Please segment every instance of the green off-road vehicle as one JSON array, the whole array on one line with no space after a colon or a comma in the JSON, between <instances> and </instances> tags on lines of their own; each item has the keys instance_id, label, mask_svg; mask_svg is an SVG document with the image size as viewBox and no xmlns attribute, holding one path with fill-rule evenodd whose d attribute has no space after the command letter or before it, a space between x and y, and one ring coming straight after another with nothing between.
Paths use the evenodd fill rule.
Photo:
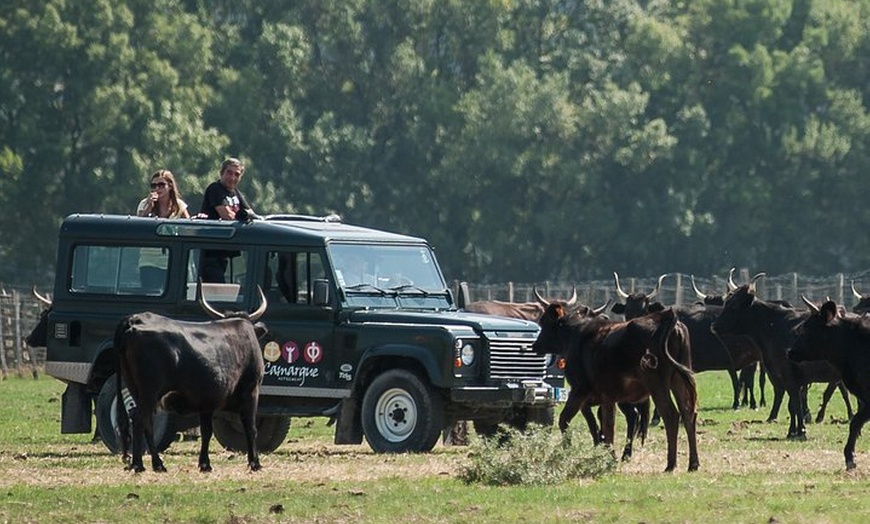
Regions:
<instances>
[{"instance_id":1,"label":"green off-road vehicle","mask_svg":"<svg viewBox=\"0 0 870 524\"><path fill-rule=\"evenodd\" d=\"M77 214L66 217L60 229L54 293L47 320L47 373L68 384L62 402L61 430L65 433L91 432L92 404L96 410L97 428L109 448L117 452L116 363L113 333L121 317L135 312L150 311L181 320L208 320L194 297L203 261L219 259L225 266L223 282L204 282L203 295L215 309L253 311L259 304L258 286L264 291L269 307L261 319L270 331L261 341L265 367L258 414L258 445L265 452L275 450L286 438L292 417L330 417L335 423L335 443L359 445L364 437L375 452L425 452L436 444L443 430L460 420L471 420L479 430L500 424L552 423L554 402L564 379L549 357L534 354L530 348L540 330L533 322L459 312L430 245L423 239L345 224L335 217L277 216L245 222ZM217 415L214 424L215 437L228 449L245 449L243 432L235 417ZM179 431L195 426L198 420L160 412L154 440L167 447Z\"/></svg>"}]
</instances>

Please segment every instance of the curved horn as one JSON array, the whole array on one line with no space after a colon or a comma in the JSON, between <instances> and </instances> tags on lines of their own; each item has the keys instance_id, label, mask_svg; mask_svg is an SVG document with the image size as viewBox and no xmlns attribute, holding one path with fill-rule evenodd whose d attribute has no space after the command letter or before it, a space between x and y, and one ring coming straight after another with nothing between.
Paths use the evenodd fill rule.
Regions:
<instances>
[{"instance_id":1,"label":"curved horn","mask_svg":"<svg viewBox=\"0 0 870 524\"><path fill-rule=\"evenodd\" d=\"M606 302L601 306L598 308L592 310L592 316L596 316L599 315L605 311L610 305L612 301L612 299L608 298Z\"/></svg>"},{"instance_id":2,"label":"curved horn","mask_svg":"<svg viewBox=\"0 0 870 524\"><path fill-rule=\"evenodd\" d=\"M207 314L211 317L215 319L222 319L227 318L226 315L214 309L207 301L204 296L202 292L202 282L201 278L197 280L196 297L198 303Z\"/></svg>"},{"instance_id":3,"label":"curved horn","mask_svg":"<svg viewBox=\"0 0 870 524\"><path fill-rule=\"evenodd\" d=\"M816 314L820 312L820 308L817 306L803 295L801 295L801 298L804 303L809 307L811 311Z\"/></svg>"},{"instance_id":4,"label":"curved horn","mask_svg":"<svg viewBox=\"0 0 870 524\"><path fill-rule=\"evenodd\" d=\"M850 285L851 283L851 289L855 298L860 300L864 298L856 289L855 287L854 280L851 280Z\"/></svg>"},{"instance_id":5,"label":"curved horn","mask_svg":"<svg viewBox=\"0 0 870 524\"><path fill-rule=\"evenodd\" d=\"M576 286L572 286L572 295L570 299L566 302L566 307L571 307L575 305L577 301L578 297L577 296Z\"/></svg>"},{"instance_id":6,"label":"curved horn","mask_svg":"<svg viewBox=\"0 0 870 524\"><path fill-rule=\"evenodd\" d=\"M49 299L39 294L36 289L35 285L33 285L32 288L32 293L36 299L48 307L52 307L52 301Z\"/></svg>"},{"instance_id":7,"label":"curved horn","mask_svg":"<svg viewBox=\"0 0 870 524\"><path fill-rule=\"evenodd\" d=\"M252 322L256 322L265 312L267 308L267 300L261 287L259 285L257 286L260 300L260 305L257 310L248 315L248 319Z\"/></svg>"},{"instance_id":8,"label":"curved horn","mask_svg":"<svg viewBox=\"0 0 870 524\"><path fill-rule=\"evenodd\" d=\"M646 296L647 300L649 300L656 296L660 290L663 279L668 275L666 274L662 274L659 278L657 282L656 286L653 291L652 291Z\"/></svg>"},{"instance_id":9,"label":"curved horn","mask_svg":"<svg viewBox=\"0 0 870 524\"><path fill-rule=\"evenodd\" d=\"M728 291L731 292L735 291L738 287L733 281L733 274L736 269L735 267L732 267L729 272L727 283Z\"/></svg>"},{"instance_id":10,"label":"curved horn","mask_svg":"<svg viewBox=\"0 0 870 524\"><path fill-rule=\"evenodd\" d=\"M749 289L754 292L756 289L756 281L760 278L766 275L766 273L762 272L761 272L752 277L749 284Z\"/></svg>"},{"instance_id":11,"label":"curved horn","mask_svg":"<svg viewBox=\"0 0 870 524\"><path fill-rule=\"evenodd\" d=\"M707 299L707 295L701 292L697 287L695 282L694 275L691 275L691 281L692 287L694 291L696 294L697 298L703 300Z\"/></svg>"},{"instance_id":12,"label":"curved horn","mask_svg":"<svg viewBox=\"0 0 870 524\"><path fill-rule=\"evenodd\" d=\"M536 286L533 286L533 293L535 296L537 300L542 306L546 308L550 305L550 302L543 298L539 293L536 288Z\"/></svg>"},{"instance_id":13,"label":"curved horn","mask_svg":"<svg viewBox=\"0 0 870 524\"><path fill-rule=\"evenodd\" d=\"M623 291L620 285L619 280L618 274L614 271L614 275L617 295L623 300L628 299L629 295Z\"/></svg>"}]
</instances>

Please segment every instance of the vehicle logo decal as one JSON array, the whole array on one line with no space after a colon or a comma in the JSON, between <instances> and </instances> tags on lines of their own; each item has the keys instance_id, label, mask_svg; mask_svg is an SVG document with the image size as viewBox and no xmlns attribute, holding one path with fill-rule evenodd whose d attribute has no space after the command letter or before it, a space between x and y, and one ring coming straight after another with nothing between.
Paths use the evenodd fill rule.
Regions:
<instances>
[{"instance_id":1,"label":"vehicle logo decal","mask_svg":"<svg viewBox=\"0 0 870 524\"><path fill-rule=\"evenodd\" d=\"M289 363L295 362L299 357L299 352L297 343L293 341L288 341L283 344L282 351L282 355L285 361Z\"/></svg>"},{"instance_id":2,"label":"vehicle logo decal","mask_svg":"<svg viewBox=\"0 0 870 524\"><path fill-rule=\"evenodd\" d=\"M263 355L264 359L270 362L274 362L278 360L281 356L281 352L278 345L276 341L269 341L264 347L263 351Z\"/></svg>"},{"instance_id":3,"label":"vehicle logo decal","mask_svg":"<svg viewBox=\"0 0 870 524\"><path fill-rule=\"evenodd\" d=\"M315 341L310 341L312 342L307 343L304 349L304 360L310 364L317 364L322 359L323 353L322 347Z\"/></svg>"}]
</instances>

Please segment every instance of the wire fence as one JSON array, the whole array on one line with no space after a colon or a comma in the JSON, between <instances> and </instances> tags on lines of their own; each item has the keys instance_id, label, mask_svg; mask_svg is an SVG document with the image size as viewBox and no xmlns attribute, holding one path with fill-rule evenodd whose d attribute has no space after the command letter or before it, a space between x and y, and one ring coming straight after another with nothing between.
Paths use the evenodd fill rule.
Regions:
<instances>
[{"instance_id":1,"label":"wire fence","mask_svg":"<svg viewBox=\"0 0 870 524\"><path fill-rule=\"evenodd\" d=\"M31 293L29 288L0 285L0 371L4 380L12 371L20 377L30 373L36 379L40 365L45 361L45 348L29 348L24 340L36 325L44 306ZM829 298L850 309L860 300L853 294L853 286L861 294L870 294L870 269L858 273L815 277L793 273L765 276L756 281L757 293L760 299L786 301L796 307L803 307L802 295L816 302ZM535 290L548 299L569 298L575 288L580 303L595 307L601 306L609 300L618 301L614 279L583 282L555 282L483 284L468 283L470 300L498 300L512 302L535 302ZM698 300L690 274L671 273L664 278L655 299L666 305L685 305ZM659 277L637 277L625 275L620 277L620 287L627 293L649 293L656 287ZM727 275L694 278L695 284L702 293L709 295L723 295L727 293ZM748 270L742 269L734 273L733 280L738 285L748 282L752 277ZM458 293L459 281L453 283L454 292Z\"/></svg>"},{"instance_id":2,"label":"wire fence","mask_svg":"<svg viewBox=\"0 0 870 524\"><path fill-rule=\"evenodd\" d=\"M794 307L803 308L802 295L816 303L829 298L850 310L860 299L854 295L853 288L860 294L870 295L870 269L859 273L815 277L791 273L779 275L765 275L756 281L757 296L762 299L786 301ZM594 307L602 305L609 300L619 301L614 278L584 282L556 282L484 284L467 283L471 301L494 300L513 302L534 302L536 298L534 292L535 288L545 299L568 299L576 288L579 303ZM663 280L655 299L666 305L682 305L694 303L699 300L692 283L692 275L670 272ZM620 288L627 293L649 293L655 288L660 276L648 277L638 277L619 275ZM695 276L694 280L698 290L707 295L727 295L728 274L720 276L703 277ZM737 286L749 282L753 276L747 269L734 272L733 281ZM454 290L458 293L459 282L454 282Z\"/></svg>"},{"instance_id":3,"label":"wire fence","mask_svg":"<svg viewBox=\"0 0 870 524\"><path fill-rule=\"evenodd\" d=\"M27 373L37 379L39 367L45 360L45 348L31 348L25 343L25 339L36 325L44 306L32 296L29 290L4 286L0 286L0 378L5 379L12 371L22 378Z\"/></svg>"}]
</instances>

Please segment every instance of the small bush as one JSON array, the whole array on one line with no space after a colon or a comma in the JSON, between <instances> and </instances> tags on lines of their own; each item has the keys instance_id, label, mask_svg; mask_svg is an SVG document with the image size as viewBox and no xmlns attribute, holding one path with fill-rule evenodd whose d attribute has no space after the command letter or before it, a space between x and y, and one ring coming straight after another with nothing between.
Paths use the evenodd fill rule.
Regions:
<instances>
[{"instance_id":1,"label":"small bush","mask_svg":"<svg viewBox=\"0 0 870 524\"><path fill-rule=\"evenodd\" d=\"M573 427L563 435L551 428L534 425L522 432L506 426L500 426L497 434L489 438L477 438L471 441L469 457L471 463L460 470L460 478L467 483L480 483L490 485L548 485L578 478L597 478L616 469L617 462L610 449L600 446L593 446L588 435L573 434Z\"/></svg>"}]
</instances>

